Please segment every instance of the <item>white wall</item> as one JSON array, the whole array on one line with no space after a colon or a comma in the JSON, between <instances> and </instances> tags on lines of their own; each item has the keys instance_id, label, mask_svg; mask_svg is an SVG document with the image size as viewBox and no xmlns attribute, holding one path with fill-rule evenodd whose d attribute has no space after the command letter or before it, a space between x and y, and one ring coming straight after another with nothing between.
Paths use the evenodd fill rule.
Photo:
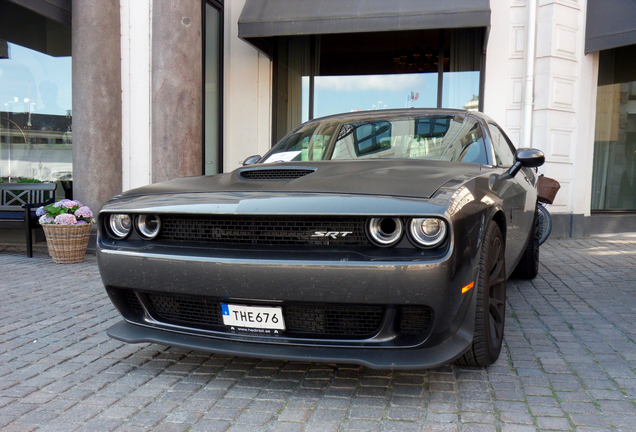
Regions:
<instances>
[{"instance_id":1,"label":"white wall","mask_svg":"<svg viewBox=\"0 0 636 432\"><path fill-rule=\"evenodd\" d=\"M271 146L271 88L272 66L270 60L250 45L238 38L238 20L246 0L233 0L225 3L224 88L224 131L223 148L225 173L234 169L247 157L256 154L263 155Z\"/></svg>"},{"instance_id":2,"label":"white wall","mask_svg":"<svg viewBox=\"0 0 636 432\"><path fill-rule=\"evenodd\" d=\"M121 40L122 62L121 66L122 84L122 190L126 190L146 185L151 183L151 92L151 35L152 0L120 0Z\"/></svg>"},{"instance_id":3,"label":"white wall","mask_svg":"<svg viewBox=\"0 0 636 432\"><path fill-rule=\"evenodd\" d=\"M532 146L545 151L547 163L539 171L558 180L562 185L554 204L549 209L553 212L590 215L592 167L597 75L598 71L598 55L584 55L586 0L491 0L492 24L487 50L485 100L485 112L501 124L516 145L520 145L520 136L524 127L521 114L524 93L526 36L528 1L538 1L536 52L535 61L534 102L532 122Z\"/></svg>"}]
</instances>

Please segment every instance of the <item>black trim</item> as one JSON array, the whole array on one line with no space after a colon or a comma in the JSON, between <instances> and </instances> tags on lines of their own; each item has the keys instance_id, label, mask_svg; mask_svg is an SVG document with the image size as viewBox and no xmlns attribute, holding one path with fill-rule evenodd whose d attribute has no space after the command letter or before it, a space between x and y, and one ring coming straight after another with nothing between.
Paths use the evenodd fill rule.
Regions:
<instances>
[{"instance_id":1,"label":"black trim","mask_svg":"<svg viewBox=\"0 0 636 432\"><path fill-rule=\"evenodd\" d=\"M597 209L592 209L590 214L601 215L605 214L612 215L619 214L628 215L632 215L636 216L636 209L613 209L615 210L609 209L605 209L601 210Z\"/></svg>"},{"instance_id":2,"label":"black trim","mask_svg":"<svg viewBox=\"0 0 636 432\"><path fill-rule=\"evenodd\" d=\"M445 36L445 30L440 28L439 33L439 40L438 63L438 73L437 104L437 108L442 108L443 102L443 84L444 66L444 62Z\"/></svg>"},{"instance_id":3,"label":"black trim","mask_svg":"<svg viewBox=\"0 0 636 432\"><path fill-rule=\"evenodd\" d=\"M223 135L223 131L224 71L224 7L222 1L216 0L202 0L201 4L202 24L202 72L202 99L203 103L202 140L202 158L201 163L203 175L206 170L205 135L205 118L206 114L205 105L206 53L207 16L206 7L208 4L214 8L219 12L219 42L218 53L219 57L218 92L217 108L218 116L218 132L217 140L218 144L217 167L217 173L223 173L224 150Z\"/></svg>"},{"instance_id":4,"label":"black trim","mask_svg":"<svg viewBox=\"0 0 636 432\"><path fill-rule=\"evenodd\" d=\"M70 27L72 23L72 4L71 0L7 0L13 3L38 14L52 20L67 26Z\"/></svg>"}]
</instances>

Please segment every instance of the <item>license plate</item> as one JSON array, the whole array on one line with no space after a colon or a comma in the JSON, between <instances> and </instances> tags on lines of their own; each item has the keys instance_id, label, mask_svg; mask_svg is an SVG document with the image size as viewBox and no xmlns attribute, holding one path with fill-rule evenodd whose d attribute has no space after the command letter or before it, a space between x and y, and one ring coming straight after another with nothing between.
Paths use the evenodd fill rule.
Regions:
<instances>
[{"instance_id":1,"label":"license plate","mask_svg":"<svg viewBox=\"0 0 636 432\"><path fill-rule=\"evenodd\" d=\"M266 307L248 306L228 304L221 304L223 322L226 326L230 326L265 329L285 330L284 318L283 317L282 308L278 307Z\"/></svg>"}]
</instances>

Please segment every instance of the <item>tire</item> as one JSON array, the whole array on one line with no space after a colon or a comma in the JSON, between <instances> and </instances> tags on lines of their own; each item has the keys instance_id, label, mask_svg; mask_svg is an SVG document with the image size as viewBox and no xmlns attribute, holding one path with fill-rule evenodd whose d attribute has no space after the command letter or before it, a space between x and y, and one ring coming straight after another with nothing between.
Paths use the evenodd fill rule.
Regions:
<instances>
[{"instance_id":1,"label":"tire","mask_svg":"<svg viewBox=\"0 0 636 432\"><path fill-rule=\"evenodd\" d=\"M547 209L544 205L539 204L537 210L538 208L539 220L539 245L542 245L548 238L551 232L552 226L552 222L551 217Z\"/></svg>"},{"instance_id":2,"label":"tire","mask_svg":"<svg viewBox=\"0 0 636 432\"><path fill-rule=\"evenodd\" d=\"M539 209L543 206L538 205L535 213L534 222L523 256L517 265L511 276L512 278L529 280L534 278L538 275L539 261L540 229L540 214Z\"/></svg>"},{"instance_id":3,"label":"tire","mask_svg":"<svg viewBox=\"0 0 636 432\"><path fill-rule=\"evenodd\" d=\"M476 307L475 326L472 345L457 361L458 364L477 366L488 366L494 363L498 358L502 348L505 319L506 288L504 242L500 229L495 222L491 221L488 227L480 256L480 264L476 295Z\"/></svg>"}]
</instances>

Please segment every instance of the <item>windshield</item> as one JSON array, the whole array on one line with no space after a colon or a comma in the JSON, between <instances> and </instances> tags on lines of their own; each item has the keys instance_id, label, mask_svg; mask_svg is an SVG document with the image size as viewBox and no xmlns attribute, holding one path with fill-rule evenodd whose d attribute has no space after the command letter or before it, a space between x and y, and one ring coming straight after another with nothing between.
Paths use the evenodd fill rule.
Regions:
<instances>
[{"instance_id":1,"label":"windshield","mask_svg":"<svg viewBox=\"0 0 636 432\"><path fill-rule=\"evenodd\" d=\"M414 117L410 116L390 118L380 118L339 120L333 119L326 121L305 124L278 143L263 159L264 163L300 161L349 160L383 158L418 159L465 162L488 164L485 146L480 126L474 118L443 114Z\"/></svg>"}]
</instances>

